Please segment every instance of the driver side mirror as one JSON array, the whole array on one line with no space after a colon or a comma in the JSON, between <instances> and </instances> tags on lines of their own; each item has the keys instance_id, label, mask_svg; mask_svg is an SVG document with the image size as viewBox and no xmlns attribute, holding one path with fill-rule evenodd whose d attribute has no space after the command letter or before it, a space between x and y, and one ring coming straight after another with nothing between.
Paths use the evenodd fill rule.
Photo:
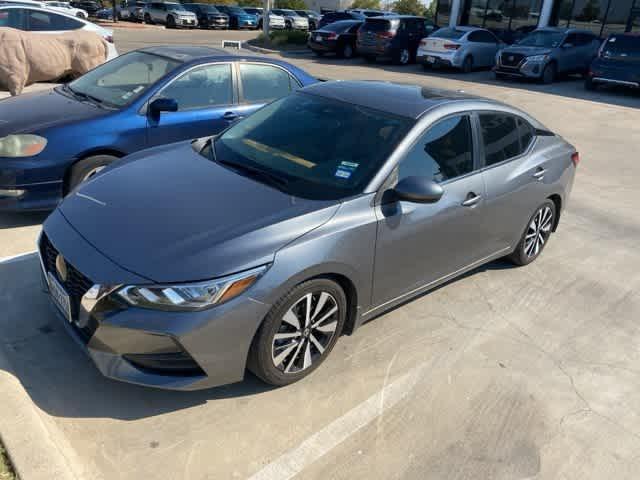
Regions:
<instances>
[{"instance_id":1,"label":"driver side mirror","mask_svg":"<svg viewBox=\"0 0 640 480\"><path fill-rule=\"evenodd\" d=\"M178 104L175 99L167 98L158 98L149 103L148 111L153 117L158 118L161 112L176 112L178 109Z\"/></svg>"},{"instance_id":2,"label":"driver side mirror","mask_svg":"<svg viewBox=\"0 0 640 480\"><path fill-rule=\"evenodd\" d=\"M444 192L443 188L438 184L427 177L411 176L403 179L399 182L393 190L396 199L403 200L415 203L435 203L441 198Z\"/></svg>"}]
</instances>

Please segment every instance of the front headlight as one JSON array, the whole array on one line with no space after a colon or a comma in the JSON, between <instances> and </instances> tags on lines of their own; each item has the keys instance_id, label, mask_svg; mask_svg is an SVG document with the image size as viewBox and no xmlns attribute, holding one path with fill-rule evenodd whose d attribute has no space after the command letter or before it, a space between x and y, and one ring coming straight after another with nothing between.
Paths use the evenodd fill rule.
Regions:
<instances>
[{"instance_id":1,"label":"front headlight","mask_svg":"<svg viewBox=\"0 0 640 480\"><path fill-rule=\"evenodd\" d=\"M206 309L230 300L241 294L254 284L257 280L267 269L266 265L243 272L214 280L189 284L173 285L158 285L126 286L119 289L116 293L132 306L151 309L175 311L194 311Z\"/></svg>"},{"instance_id":2,"label":"front headlight","mask_svg":"<svg viewBox=\"0 0 640 480\"><path fill-rule=\"evenodd\" d=\"M526 58L526 61L529 62L543 62L547 60L548 56L546 55L534 55Z\"/></svg>"},{"instance_id":3,"label":"front headlight","mask_svg":"<svg viewBox=\"0 0 640 480\"><path fill-rule=\"evenodd\" d=\"M47 144L47 140L44 138L36 135L28 134L18 134L16 135L9 135L0 139L0 157L8 157L12 158L23 157L29 157L37 155L43 151Z\"/></svg>"}]
</instances>

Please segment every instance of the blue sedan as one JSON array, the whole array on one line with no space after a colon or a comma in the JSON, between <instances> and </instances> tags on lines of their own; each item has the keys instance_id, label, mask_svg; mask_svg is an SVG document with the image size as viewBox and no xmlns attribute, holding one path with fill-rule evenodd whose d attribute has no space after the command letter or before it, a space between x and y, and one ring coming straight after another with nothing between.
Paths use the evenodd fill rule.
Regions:
<instances>
[{"instance_id":1,"label":"blue sedan","mask_svg":"<svg viewBox=\"0 0 640 480\"><path fill-rule=\"evenodd\" d=\"M99 67L70 83L47 91L22 95L0 101L0 210L48 210L54 208L67 193L105 167L123 156L150 147L219 133L235 121L252 113L265 104L318 81L295 66L278 60L238 55L205 47L151 47L123 55Z\"/></svg>"}]
</instances>

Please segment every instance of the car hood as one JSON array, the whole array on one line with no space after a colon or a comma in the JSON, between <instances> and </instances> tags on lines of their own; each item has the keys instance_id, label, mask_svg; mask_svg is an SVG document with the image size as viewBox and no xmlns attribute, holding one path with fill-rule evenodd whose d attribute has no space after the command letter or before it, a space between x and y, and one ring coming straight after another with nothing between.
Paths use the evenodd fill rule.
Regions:
<instances>
[{"instance_id":1,"label":"car hood","mask_svg":"<svg viewBox=\"0 0 640 480\"><path fill-rule=\"evenodd\" d=\"M159 283L197 281L221 276L271 262L278 249L329 220L339 208L339 202L308 200L292 196L234 172L196 153L188 141L139 152L109 168L68 196L58 209L65 218L89 243L122 268Z\"/></svg>"},{"instance_id":2,"label":"car hood","mask_svg":"<svg viewBox=\"0 0 640 480\"><path fill-rule=\"evenodd\" d=\"M0 138L9 134L22 133L36 133L48 128L76 121L85 120L110 113L88 102L81 102L52 90L24 94L0 100Z\"/></svg>"},{"instance_id":3,"label":"car hood","mask_svg":"<svg viewBox=\"0 0 640 480\"><path fill-rule=\"evenodd\" d=\"M512 45L502 50L503 53L522 54L526 56L551 54L551 50L545 47L523 46Z\"/></svg>"}]
</instances>

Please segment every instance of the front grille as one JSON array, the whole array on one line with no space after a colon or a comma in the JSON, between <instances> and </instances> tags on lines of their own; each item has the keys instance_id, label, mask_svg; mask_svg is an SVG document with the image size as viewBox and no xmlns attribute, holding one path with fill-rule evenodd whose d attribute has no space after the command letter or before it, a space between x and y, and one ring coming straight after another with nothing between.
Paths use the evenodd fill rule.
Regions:
<instances>
[{"instance_id":1,"label":"front grille","mask_svg":"<svg viewBox=\"0 0 640 480\"><path fill-rule=\"evenodd\" d=\"M77 322L79 314L80 302L85 293L93 286L93 282L79 271L72 265L66 261L67 271L68 272L66 281L61 280L56 268L56 258L59 253L43 231L40 243L40 252L45 270L55 276L68 294L70 298L72 319ZM83 339L88 342L98 326L95 321L90 320L88 325L83 328L78 327L76 323L72 324Z\"/></svg>"},{"instance_id":2,"label":"front grille","mask_svg":"<svg viewBox=\"0 0 640 480\"><path fill-rule=\"evenodd\" d=\"M509 67L516 67L520 65L525 56L523 54L509 53L501 53L501 65Z\"/></svg>"}]
</instances>

